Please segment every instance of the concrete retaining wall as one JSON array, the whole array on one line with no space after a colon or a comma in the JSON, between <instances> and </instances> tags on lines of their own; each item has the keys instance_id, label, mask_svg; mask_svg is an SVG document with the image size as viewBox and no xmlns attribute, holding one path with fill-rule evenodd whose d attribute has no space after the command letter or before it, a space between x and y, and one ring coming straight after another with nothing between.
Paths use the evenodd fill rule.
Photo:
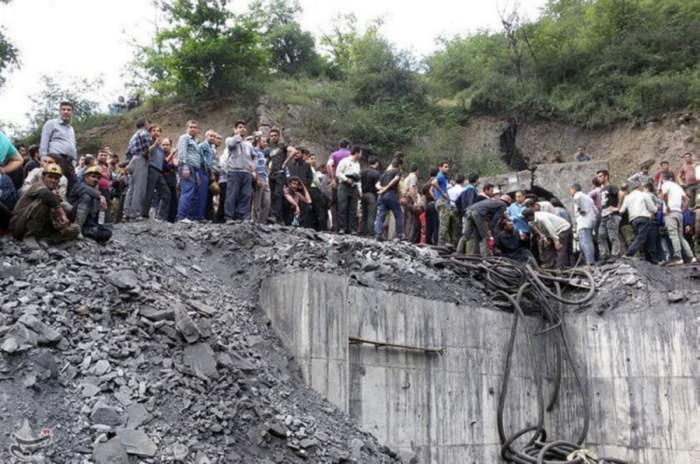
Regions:
<instances>
[{"instance_id":1,"label":"concrete retaining wall","mask_svg":"<svg viewBox=\"0 0 700 464\"><path fill-rule=\"evenodd\" d=\"M396 450L416 455L423 464L499 463L496 408L512 315L484 308L461 306L348 285L348 279L323 274L301 273L274 277L262 283L260 303L286 347L296 355L307 383L357 420L359 425ZM574 356L589 382L592 401L592 417L588 446L599 452L641 463L700 464L700 316L696 309L676 307L617 314L603 318L593 315L571 316L567 326ZM536 419L534 390L527 352L531 349L551 360L551 346L545 341L529 345L521 330L516 345L506 421L510 431L526 426ZM566 369L559 406L548 419L548 429L557 433L551 438L572 439L581 428L580 401L576 399L571 372ZM427 348L446 348L445 355L409 350L348 344L349 337Z\"/></svg>"}]
</instances>

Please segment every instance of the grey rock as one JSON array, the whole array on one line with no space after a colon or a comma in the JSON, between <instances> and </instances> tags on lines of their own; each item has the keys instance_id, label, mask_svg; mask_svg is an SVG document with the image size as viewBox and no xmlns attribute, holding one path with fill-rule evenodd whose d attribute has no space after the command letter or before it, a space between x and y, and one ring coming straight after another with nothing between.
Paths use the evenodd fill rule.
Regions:
<instances>
[{"instance_id":1,"label":"grey rock","mask_svg":"<svg viewBox=\"0 0 700 464\"><path fill-rule=\"evenodd\" d=\"M90 417L93 423L115 427L123 424L123 419L121 413L115 408L101 401L99 401L93 408Z\"/></svg>"},{"instance_id":2,"label":"grey rock","mask_svg":"<svg viewBox=\"0 0 700 464\"><path fill-rule=\"evenodd\" d=\"M667 293L667 301L671 303L676 303L685 300L685 295L682 291L678 290L675 290Z\"/></svg>"},{"instance_id":3,"label":"grey rock","mask_svg":"<svg viewBox=\"0 0 700 464\"><path fill-rule=\"evenodd\" d=\"M198 327L187 313L186 309L181 304L176 306L175 313L176 328L178 331L188 343L196 343L200 337L200 332Z\"/></svg>"},{"instance_id":4,"label":"grey rock","mask_svg":"<svg viewBox=\"0 0 700 464\"><path fill-rule=\"evenodd\" d=\"M99 443L95 445L93 455L94 464L129 464L128 456L118 437L113 437L112 439L104 443Z\"/></svg>"},{"instance_id":5,"label":"grey rock","mask_svg":"<svg viewBox=\"0 0 700 464\"><path fill-rule=\"evenodd\" d=\"M6 353L11 354L17 352L19 349L19 344L15 336L9 336L4 340L0 346L0 350Z\"/></svg>"},{"instance_id":6,"label":"grey rock","mask_svg":"<svg viewBox=\"0 0 700 464\"><path fill-rule=\"evenodd\" d=\"M137 288L139 285L139 280L138 276L134 271L130 270L120 270L118 271L114 271L110 273L105 277L107 281L120 290L131 290Z\"/></svg>"},{"instance_id":7,"label":"grey rock","mask_svg":"<svg viewBox=\"0 0 700 464\"><path fill-rule=\"evenodd\" d=\"M118 429L117 434L122 445L128 454L144 457L154 457L157 451L157 446L148 436L145 432L139 430L127 429Z\"/></svg>"},{"instance_id":8,"label":"grey rock","mask_svg":"<svg viewBox=\"0 0 700 464\"><path fill-rule=\"evenodd\" d=\"M111 370L111 366L108 360L100 360L95 363L90 370L93 374L98 376L102 376L106 374Z\"/></svg>"},{"instance_id":9,"label":"grey rock","mask_svg":"<svg viewBox=\"0 0 700 464\"><path fill-rule=\"evenodd\" d=\"M173 309L160 310L152 307L143 307L138 311L142 316L154 321L159 321L166 320L175 321L175 310Z\"/></svg>"},{"instance_id":10,"label":"grey rock","mask_svg":"<svg viewBox=\"0 0 700 464\"><path fill-rule=\"evenodd\" d=\"M175 460L177 460L182 461L186 459L189 453L189 449L187 446L180 443L176 443L178 444L173 445L172 450L173 456Z\"/></svg>"},{"instance_id":11,"label":"grey rock","mask_svg":"<svg viewBox=\"0 0 700 464\"><path fill-rule=\"evenodd\" d=\"M186 345L184 352L184 363L191 368L196 376L206 380L207 379L217 379L219 376L216 366L216 357L210 345L206 343L197 343L197 344Z\"/></svg>"},{"instance_id":12,"label":"grey rock","mask_svg":"<svg viewBox=\"0 0 700 464\"><path fill-rule=\"evenodd\" d=\"M143 405L139 403L135 403L127 408L127 414L128 418L127 423L127 428L136 429L152 420L153 416L147 411Z\"/></svg>"},{"instance_id":13,"label":"grey rock","mask_svg":"<svg viewBox=\"0 0 700 464\"><path fill-rule=\"evenodd\" d=\"M267 429L268 433L273 436L279 438L286 439L288 435L287 436L288 431L285 425L277 421L273 421L267 425Z\"/></svg>"}]
</instances>

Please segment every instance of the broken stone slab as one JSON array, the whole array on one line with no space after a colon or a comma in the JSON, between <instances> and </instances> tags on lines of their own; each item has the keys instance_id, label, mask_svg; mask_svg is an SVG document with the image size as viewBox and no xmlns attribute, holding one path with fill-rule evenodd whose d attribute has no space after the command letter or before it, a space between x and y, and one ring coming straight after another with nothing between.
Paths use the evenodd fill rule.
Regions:
<instances>
[{"instance_id":1,"label":"broken stone slab","mask_svg":"<svg viewBox=\"0 0 700 464\"><path fill-rule=\"evenodd\" d=\"M99 360L91 367L90 372L97 376L102 376L108 373L111 369L111 364L106 360Z\"/></svg>"},{"instance_id":2,"label":"broken stone slab","mask_svg":"<svg viewBox=\"0 0 700 464\"><path fill-rule=\"evenodd\" d=\"M127 291L139 287L139 280L138 276L134 271L130 270L121 270L117 271L114 271L108 274L105 278L108 282L118 289Z\"/></svg>"},{"instance_id":3,"label":"broken stone slab","mask_svg":"<svg viewBox=\"0 0 700 464\"><path fill-rule=\"evenodd\" d=\"M41 345L50 345L58 343L61 340L62 336L59 332L47 325L36 317L30 314L23 314L18 320L18 322L35 333L37 334L37 343Z\"/></svg>"},{"instance_id":4,"label":"broken stone slab","mask_svg":"<svg viewBox=\"0 0 700 464\"><path fill-rule=\"evenodd\" d=\"M288 435L288 431L287 427L283 424L277 421L272 421L267 426L267 430L269 434L277 438L286 439Z\"/></svg>"},{"instance_id":5,"label":"broken stone slab","mask_svg":"<svg viewBox=\"0 0 700 464\"><path fill-rule=\"evenodd\" d=\"M673 290L675 291L668 292L667 295L667 301L671 303L676 303L685 300L685 296L683 292L679 290Z\"/></svg>"},{"instance_id":6,"label":"broken stone slab","mask_svg":"<svg viewBox=\"0 0 700 464\"><path fill-rule=\"evenodd\" d=\"M200 301L195 300L191 300L187 302L191 307L200 313L206 316L213 316L217 313L216 309Z\"/></svg>"},{"instance_id":7,"label":"broken stone slab","mask_svg":"<svg viewBox=\"0 0 700 464\"><path fill-rule=\"evenodd\" d=\"M97 443L94 448L93 457L95 464L129 464L129 459L125 449L122 444L119 438L115 436L107 442Z\"/></svg>"},{"instance_id":8,"label":"broken stone slab","mask_svg":"<svg viewBox=\"0 0 700 464\"><path fill-rule=\"evenodd\" d=\"M178 331L188 343L194 343L198 341L201 335L198 327L187 313L186 309L181 305L177 305L175 309L175 314L176 328Z\"/></svg>"},{"instance_id":9,"label":"broken stone slab","mask_svg":"<svg viewBox=\"0 0 700 464\"><path fill-rule=\"evenodd\" d=\"M127 414L128 418L127 423L127 428L132 429L136 429L149 422L154 418L146 409L143 405L139 403L135 403L127 408Z\"/></svg>"},{"instance_id":10,"label":"broken stone slab","mask_svg":"<svg viewBox=\"0 0 700 464\"><path fill-rule=\"evenodd\" d=\"M175 310L173 309L160 310L152 307L142 307L139 311L140 315L148 319L155 321L161 321L166 320L175 321Z\"/></svg>"},{"instance_id":11,"label":"broken stone slab","mask_svg":"<svg viewBox=\"0 0 700 464\"><path fill-rule=\"evenodd\" d=\"M117 429L117 435L127 454L143 457L154 457L157 451L157 446L148 436L145 432L139 430L127 429Z\"/></svg>"},{"instance_id":12,"label":"broken stone slab","mask_svg":"<svg viewBox=\"0 0 700 464\"><path fill-rule=\"evenodd\" d=\"M184 350L184 363L193 371L196 376L205 380L210 379L217 379L219 376L216 366L217 364L214 352L209 344L205 343L197 343L195 344L187 345Z\"/></svg>"},{"instance_id":13,"label":"broken stone slab","mask_svg":"<svg viewBox=\"0 0 700 464\"><path fill-rule=\"evenodd\" d=\"M93 408L90 417L93 423L115 427L123 424L123 419L121 413L116 408L109 405L102 401L98 401Z\"/></svg>"}]
</instances>

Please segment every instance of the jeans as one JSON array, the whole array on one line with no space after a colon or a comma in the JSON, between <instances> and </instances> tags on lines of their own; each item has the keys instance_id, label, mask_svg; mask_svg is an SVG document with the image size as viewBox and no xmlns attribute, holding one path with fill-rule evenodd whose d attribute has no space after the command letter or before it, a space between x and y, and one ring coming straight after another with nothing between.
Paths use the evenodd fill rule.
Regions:
<instances>
[{"instance_id":1,"label":"jeans","mask_svg":"<svg viewBox=\"0 0 700 464\"><path fill-rule=\"evenodd\" d=\"M11 178L8 175L0 174L0 202L10 211L13 209L18 198L14 185Z\"/></svg>"},{"instance_id":2,"label":"jeans","mask_svg":"<svg viewBox=\"0 0 700 464\"><path fill-rule=\"evenodd\" d=\"M672 259L678 260L682 258L681 249L682 245L683 221L681 212L671 212L666 215L664 219L666 228L672 245Z\"/></svg>"},{"instance_id":3,"label":"jeans","mask_svg":"<svg viewBox=\"0 0 700 464\"><path fill-rule=\"evenodd\" d=\"M155 195L157 202L155 206L156 212L158 217L163 220L167 220L170 209L170 204L171 198L170 189L163 176L162 172L153 167L149 167L146 193L145 198L144 205L142 209L142 216L147 217Z\"/></svg>"},{"instance_id":4,"label":"jeans","mask_svg":"<svg viewBox=\"0 0 700 464\"><path fill-rule=\"evenodd\" d=\"M327 229L328 219L328 209L326 200L321 190L314 187L309 188L309 193L312 200L312 216L313 228L319 231L323 231Z\"/></svg>"},{"instance_id":5,"label":"jeans","mask_svg":"<svg viewBox=\"0 0 700 464\"><path fill-rule=\"evenodd\" d=\"M580 247L586 262L589 266L595 264L595 245L593 239L593 228L581 228L578 230Z\"/></svg>"},{"instance_id":6,"label":"jeans","mask_svg":"<svg viewBox=\"0 0 700 464\"><path fill-rule=\"evenodd\" d=\"M362 196L362 203L361 207L362 211L362 223L364 228L363 232L367 235L372 235L374 229L376 216L377 216L377 195L374 193L364 193Z\"/></svg>"},{"instance_id":7,"label":"jeans","mask_svg":"<svg viewBox=\"0 0 700 464\"><path fill-rule=\"evenodd\" d=\"M124 208L124 213L127 218L134 219L143 215L143 211L148 185L149 167L148 162L143 156L134 156L129 163L127 170L129 173L129 183L126 198L126 204ZM147 217L148 211L145 212Z\"/></svg>"},{"instance_id":8,"label":"jeans","mask_svg":"<svg viewBox=\"0 0 700 464\"><path fill-rule=\"evenodd\" d=\"M430 201L432 202L428 202L425 208L426 220L426 243L434 245L438 244L439 225L440 223L438 213L435 206L435 202Z\"/></svg>"},{"instance_id":9,"label":"jeans","mask_svg":"<svg viewBox=\"0 0 700 464\"><path fill-rule=\"evenodd\" d=\"M208 174L206 170L200 170L200 182L198 188L198 202L197 215L196 219L201 220L206 219L207 205L208 198L209 194L209 178Z\"/></svg>"},{"instance_id":10,"label":"jeans","mask_svg":"<svg viewBox=\"0 0 700 464\"><path fill-rule=\"evenodd\" d=\"M358 220L357 215L358 193L357 187L343 182L339 183L337 196L338 210L338 223L339 231L349 233L353 233L357 232L357 225Z\"/></svg>"},{"instance_id":11,"label":"jeans","mask_svg":"<svg viewBox=\"0 0 700 464\"><path fill-rule=\"evenodd\" d=\"M282 222L283 218L282 210L284 202L284 188L286 181L286 177L284 171L277 171L279 172L270 173L269 178L269 186L271 199L270 202L270 213L278 222Z\"/></svg>"},{"instance_id":12,"label":"jeans","mask_svg":"<svg viewBox=\"0 0 700 464\"><path fill-rule=\"evenodd\" d=\"M609 215L602 217L598 235L600 256L602 260L611 256L616 257L620 255L620 233L619 229L621 218L619 214L609 214Z\"/></svg>"},{"instance_id":13,"label":"jeans","mask_svg":"<svg viewBox=\"0 0 700 464\"><path fill-rule=\"evenodd\" d=\"M463 234L458 249L465 247L465 254L475 254L483 256L487 255L489 231L484 217L477 213L468 210L464 218L463 227Z\"/></svg>"},{"instance_id":14,"label":"jeans","mask_svg":"<svg viewBox=\"0 0 700 464\"><path fill-rule=\"evenodd\" d=\"M635 229L635 236L633 241L626 251L626 256L631 257L641 250L645 251L645 255L651 262L656 262L656 257L657 253L656 248L656 230L657 226L654 220L643 217L639 217L632 220L632 224Z\"/></svg>"},{"instance_id":15,"label":"jeans","mask_svg":"<svg viewBox=\"0 0 700 464\"><path fill-rule=\"evenodd\" d=\"M267 222L270 211L271 199L271 193L269 185L267 181L264 181L264 185L256 187L253 193L253 199L254 221L260 224L266 224Z\"/></svg>"},{"instance_id":16,"label":"jeans","mask_svg":"<svg viewBox=\"0 0 700 464\"><path fill-rule=\"evenodd\" d=\"M374 235L376 239L382 236L384 222L387 212L391 211L394 215L396 223L396 228L397 234L400 239L403 239L403 220L401 208L397 193L393 191L389 191L379 195L377 205L377 212L374 224Z\"/></svg>"},{"instance_id":17,"label":"jeans","mask_svg":"<svg viewBox=\"0 0 700 464\"><path fill-rule=\"evenodd\" d=\"M225 210L225 215L227 219L242 220L249 220L251 216L252 182L252 176L250 172L240 171L233 171L228 173L227 180L227 188Z\"/></svg>"},{"instance_id":18,"label":"jeans","mask_svg":"<svg viewBox=\"0 0 700 464\"><path fill-rule=\"evenodd\" d=\"M184 220L182 219L196 220L198 216L199 202L199 189L197 185L197 179L199 179L199 169L195 167L185 165L181 165L178 169L180 184L180 194L176 220ZM189 178L185 179L183 175L183 171L186 167L190 170Z\"/></svg>"}]
</instances>

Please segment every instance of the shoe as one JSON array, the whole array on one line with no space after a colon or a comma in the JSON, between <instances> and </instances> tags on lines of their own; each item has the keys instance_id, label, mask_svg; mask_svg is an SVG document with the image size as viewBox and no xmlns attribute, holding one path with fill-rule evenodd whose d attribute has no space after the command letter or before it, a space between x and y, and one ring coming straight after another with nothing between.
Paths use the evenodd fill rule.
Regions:
<instances>
[{"instance_id":1,"label":"shoe","mask_svg":"<svg viewBox=\"0 0 700 464\"><path fill-rule=\"evenodd\" d=\"M667 266L679 266L684 264L684 263L683 259L679 259L672 259L667 261L664 265Z\"/></svg>"},{"instance_id":2,"label":"shoe","mask_svg":"<svg viewBox=\"0 0 700 464\"><path fill-rule=\"evenodd\" d=\"M191 219L185 218L180 220L177 222L188 224L190 224L194 222Z\"/></svg>"}]
</instances>

